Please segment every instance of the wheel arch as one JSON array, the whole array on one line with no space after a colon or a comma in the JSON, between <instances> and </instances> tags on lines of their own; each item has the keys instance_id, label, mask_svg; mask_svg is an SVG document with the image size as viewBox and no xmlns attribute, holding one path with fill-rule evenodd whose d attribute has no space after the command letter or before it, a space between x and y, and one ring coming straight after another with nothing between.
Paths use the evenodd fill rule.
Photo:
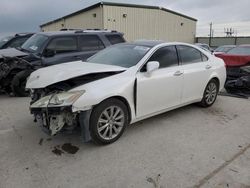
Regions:
<instances>
[{"instance_id":1,"label":"wheel arch","mask_svg":"<svg viewBox=\"0 0 250 188\"><path fill-rule=\"evenodd\" d=\"M128 101L125 97L121 96L116 95L118 96L113 96L105 99L100 102L99 104L107 100L112 99L117 99L124 103L127 108L129 117L128 116L129 119L128 120L130 124L132 117L132 113L131 108Z\"/></svg>"},{"instance_id":2,"label":"wheel arch","mask_svg":"<svg viewBox=\"0 0 250 188\"><path fill-rule=\"evenodd\" d=\"M212 80L214 80L218 83L218 87L220 90L220 81L218 77L216 76L215 76L211 78L209 82Z\"/></svg>"}]
</instances>

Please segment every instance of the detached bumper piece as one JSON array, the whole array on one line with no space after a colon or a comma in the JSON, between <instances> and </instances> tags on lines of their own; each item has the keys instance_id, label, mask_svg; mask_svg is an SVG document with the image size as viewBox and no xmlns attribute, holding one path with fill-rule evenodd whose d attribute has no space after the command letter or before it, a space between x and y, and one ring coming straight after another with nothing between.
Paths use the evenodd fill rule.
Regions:
<instances>
[{"instance_id":1,"label":"detached bumper piece","mask_svg":"<svg viewBox=\"0 0 250 188\"><path fill-rule=\"evenodd\" d=\"M91 112L92 111L87 111L78 113L74 113L71 111L71 107L50 107L46 108L30 108L31 112L34 116L36 121L45 133L46 133L53 136L62 131L70 132L72 133L75 128L79 125L80 125L82 138L84 142L88 142L92 139L91 138L89 130L89 120Z\"/></svg>"}]
</instances>

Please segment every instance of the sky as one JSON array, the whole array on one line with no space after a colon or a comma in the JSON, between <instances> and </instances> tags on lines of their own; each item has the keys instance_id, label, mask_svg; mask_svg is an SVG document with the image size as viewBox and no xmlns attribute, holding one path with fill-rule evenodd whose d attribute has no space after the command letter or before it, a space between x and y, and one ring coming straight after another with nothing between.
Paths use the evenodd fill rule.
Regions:
<instances>
[{"instance_id":1,"label":"sky","mask_svg":"<svg viewBox=\"0 0 250 188\"><path fill-rule=\"evenodd\" d=\"M197 26L197 36L209 36L209 23L213 23L213 29L214 36L224 36L224 28L233 28L238 36L250 36L250 13L249 9L250 5L250 0L239 0L235 1L223 0L126 0L106 0L109 2L129 3L151 5L164 7L198 19ZM0 7L0 36L17 32L30 32L39 31L39 25L74 12L92 4L99 2L98 0L1 0Z\"/></svg>"}]
</instances>

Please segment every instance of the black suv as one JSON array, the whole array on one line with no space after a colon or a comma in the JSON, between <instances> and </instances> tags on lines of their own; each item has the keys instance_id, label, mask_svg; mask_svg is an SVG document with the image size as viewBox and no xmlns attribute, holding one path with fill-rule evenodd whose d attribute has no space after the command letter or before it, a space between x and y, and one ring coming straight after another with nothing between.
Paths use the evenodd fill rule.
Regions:
<instances>
[{"instance_id":1,"label":"black suv","mask_svg":"<svg viewBox=\"0 0 250 188\"><path fill-rule=\"evenodd\" d=\"M123 33L115 31L103 30L77 30L75 31L42 32L34 35L30 38L19 48L15 48L0 50L0 88L6 92L13 94L16 96L27 96L28 94L25 90L26 81L31 72L40 68L57 64L62 63L80 60L85 60L99 51L111 45L124 42Z\"/></svg>"},{"instance_id":2,"label":"black suv","mask_svg":"<svg viewBox=\"0 0 250 188\"><path fill-rule=\"evenodd\" d=\"M0 42L0 49L13 48L21 47L34 33L18 33L12 36L7 36L1 39Z\"/></svg>"}]
</instances>

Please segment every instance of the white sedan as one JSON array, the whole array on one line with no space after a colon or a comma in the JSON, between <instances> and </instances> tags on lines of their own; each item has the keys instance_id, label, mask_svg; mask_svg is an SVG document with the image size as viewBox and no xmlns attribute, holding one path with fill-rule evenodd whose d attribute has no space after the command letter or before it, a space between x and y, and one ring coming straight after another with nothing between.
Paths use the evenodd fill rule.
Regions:
<instances>
[{"instance_id":1,"label":"white sedan","mask_svg":"<svg viewBox=\"0 0 250 188\"><path fill-rule=\"evenodd\" d=\"M226 72L223 60L219 59L207 52L193 45L182 43L165 43L158 41L140 41L132 43L127 43L115 45L104 50L92 57L86 62L79 61L62 64L40 69L32 73L28 80L26 87L32 91L31 112L40 123L52 136L63 130L71 130L80 125L84 141L92 140L101 144L109 144L117 140L123 133L127 125L131 124L156 115L174 109L193 103L198 103L204 107L210 107L216 100L218 92L223 88L226 77Z\"/></svg>"}]
</instances>

